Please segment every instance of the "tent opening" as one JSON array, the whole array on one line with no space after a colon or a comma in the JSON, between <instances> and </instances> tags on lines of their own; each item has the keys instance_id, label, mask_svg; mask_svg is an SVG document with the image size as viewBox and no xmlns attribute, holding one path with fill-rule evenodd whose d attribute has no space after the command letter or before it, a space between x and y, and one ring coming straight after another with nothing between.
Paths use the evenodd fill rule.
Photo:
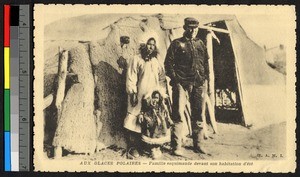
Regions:
<instances>
[{"instance_id":1,"label":"tent opening","mask_svg":"<svg viewBox=\"0 0 300 177\"><path fill-rule=\"evenodd\" d=\"M220 42L219 44L216 40L213 40L213 63L215 79L215 113L217 122L229 123L242 124L244 123L243 118L241 103L240 95L238 85L238 80L236 70L236 61L234 53L231 39L228 33L216 32L215 33ZM213 23L213 26L217 28L227 29L226 25L224 21Z\"/></svg>"}]
</instances>

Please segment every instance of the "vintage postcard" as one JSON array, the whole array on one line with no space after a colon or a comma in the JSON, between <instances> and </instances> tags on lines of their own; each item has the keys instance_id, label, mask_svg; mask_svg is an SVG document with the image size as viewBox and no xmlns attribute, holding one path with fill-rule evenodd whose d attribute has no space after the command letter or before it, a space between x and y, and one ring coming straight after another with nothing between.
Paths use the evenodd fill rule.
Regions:
<instances>
[{"instance_id":1,"label":"vintage postcard","mask_svg":"<svg viewBox=\"0 0 300 177\"><path fill-rule=\"evenodd\" d=\"M35 4L34 9L34 135L34 171L105 172L232 172L295 172L296 164L296 120L296 92L295 88L296 54L296 18L294 6L253 5L249 6L165 5L51 5Z\"/></svg>"}]
</instances>

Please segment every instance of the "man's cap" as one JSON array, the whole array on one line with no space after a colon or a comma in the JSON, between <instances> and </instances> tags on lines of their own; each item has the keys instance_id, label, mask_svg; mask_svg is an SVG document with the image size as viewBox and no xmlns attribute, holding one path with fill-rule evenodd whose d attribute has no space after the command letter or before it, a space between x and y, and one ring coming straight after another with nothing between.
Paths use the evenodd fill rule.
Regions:
<instances>
[{"instance_id":1,"label":"man's cap","mask_svg":"<svg viewBox=\"0 0 300 177\"><path fill-rule=\"evenodd\" d=\"M184 19L184 26L189 27L197 28L199 25L199 21L196 19L192 17L188 17Z\"/></svg>"}]
</instances>

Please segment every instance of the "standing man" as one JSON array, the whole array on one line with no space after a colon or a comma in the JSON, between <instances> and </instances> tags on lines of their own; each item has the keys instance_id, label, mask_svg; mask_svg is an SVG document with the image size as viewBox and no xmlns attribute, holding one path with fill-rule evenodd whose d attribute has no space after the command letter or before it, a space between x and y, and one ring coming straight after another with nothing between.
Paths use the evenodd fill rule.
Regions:
<instances>
[{"instance_id":1,"label":"standing man","mask_svg":"<svg viewBox=\"0 0 300 177\"><path fill-rule=\"evenodd\" d=\"M185 106L188 100L191 105L192 134L194 150L199 153L207 153L203 146L204 135L203 126L203 121L205 114L205 95L207 91L207 82L209 73L208 64L208 57L207 50L203 42L199 39L197 37L199 21L194 18L189 17L185 18L183 27L185 31L183 37L173 40L168 49L165 61L165 65L166 75L170 77L171 81L170 83L173 91L172 98L173 96L173 113L174 129L171 138L171 146L175 155L182 155L182 132Z\"/></svg>"}]
</instances>

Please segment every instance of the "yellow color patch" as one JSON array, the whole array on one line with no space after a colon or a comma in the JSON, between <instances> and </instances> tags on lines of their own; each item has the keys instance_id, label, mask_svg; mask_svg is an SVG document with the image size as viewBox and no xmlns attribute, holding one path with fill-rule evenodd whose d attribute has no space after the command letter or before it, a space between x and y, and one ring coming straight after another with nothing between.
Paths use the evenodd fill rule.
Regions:
<instances>
[{"instance_id":1,"label":"yellow color patch","mask_svg":"<svg viewBox=\"0 0 300 177\"><path fill-rule=\"evenodd\" d=\"M4 88L6 89L10 89L10 48L8 47L4 47Z\"/></svg>"}]
</instances>

